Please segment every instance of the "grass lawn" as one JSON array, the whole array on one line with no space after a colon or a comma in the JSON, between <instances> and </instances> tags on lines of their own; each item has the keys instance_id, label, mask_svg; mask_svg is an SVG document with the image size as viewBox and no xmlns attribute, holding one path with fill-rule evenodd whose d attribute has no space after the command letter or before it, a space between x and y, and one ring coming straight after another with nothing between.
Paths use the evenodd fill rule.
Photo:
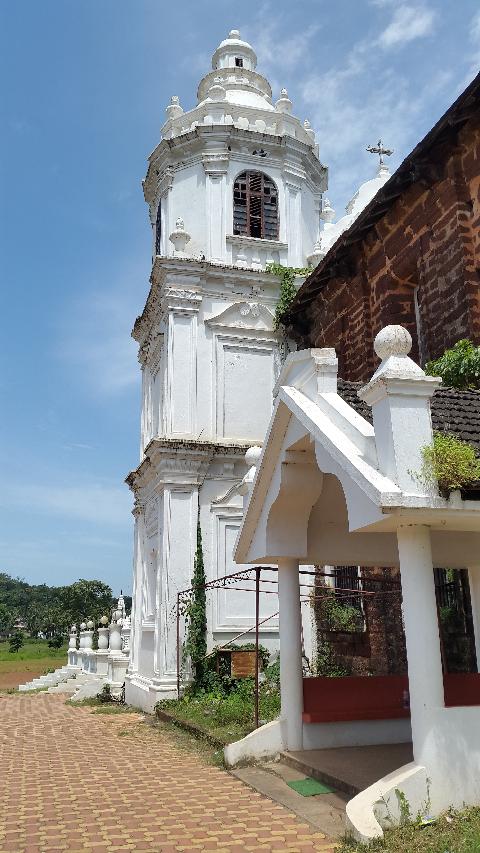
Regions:
<instances>
[{"instance_id":1,"label":"grass lawn","mask_svg":"<svg viewBox=\"0 0 480 853\"><path fill-rule=\"evenodd\" d=\"M139 713L137 708L116 702L103 702L96 696L77 701L68 700L64 703L72 707L92 707L92 714L124 714Z\"/></svg>"},{"instance_id":2,"label":"grass lawn","mask_svg":"<svg viewBox=\"0 0 480 853\"><path fill-rule=\"evenodd\" d=\"M160 710L164 711L175 719L194 725L205 734L224 744L232 743L244 737L254 729L254 725L248 717L242 722L235 721L227 722L219 722L209 710L194 702L183 704L175 700L167 700L162 703Z\"/></svg>"},{"instance_id":3,"label":"grass lawn","mask_svg":"<svg viewBox=\"0 0 480 853\"><path fill-rule=\"evenodd\" d=\"M459 812L453 812L440 816L434 824L422 827L415 824L411 824L386 831L384 838L373 842L368 846L353 842L344 844L336 853L378 853L382 851L386 853L480 853L480 808L475 807Z\"/></svg>"},{"instance_id":4,"label":"grass lawn","mask_svg":"<svg viewBox=\"0 0 480 853\"><path fill-rule=\"evenodd\" d=\"M57 649L49 648L47 640L40 640L26 639L23 647L18 652L10 653L8 641L0 642L0 689L11 688L45 672L45 670L57 668L67 662L67 645Z\"/></svg>"},{"instance_id":5,"label":"grass lawn","mask_svg":"<svg viewBox=\"0 0 480 853\"><path fill-rule=\"evenodd\" d=\"M246 679L227 695L220 692L202 693L186 695L180 700L165 700L157 704L158 710L166 712L177 720L192 724L206 734L225 744L239 740L254 730L254 688L252 679ZM280 697L278 687L267 682L260 687L259 713L261 724L276 719L280 710Z\"/></svg>"}]
</instances>

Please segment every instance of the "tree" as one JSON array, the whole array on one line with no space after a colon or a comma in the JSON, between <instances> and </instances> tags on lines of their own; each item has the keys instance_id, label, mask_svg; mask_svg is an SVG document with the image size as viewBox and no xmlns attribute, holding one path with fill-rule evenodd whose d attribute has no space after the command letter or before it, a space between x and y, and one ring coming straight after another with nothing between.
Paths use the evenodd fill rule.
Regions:
<instances>
[{"instance_id":1,"label":"tree","mask_svg":"<svg viewBox=\"0 0 480 853\"><path fill-rule=\"evenodd\" d=\"M68 622L77 624L87 618L97 620L103 615L109 615L112 599L112 589L102 581L81 579L69 586L63 588L61 599L62 608L68 618Z\"/></svg>"},{"instance_id":2,"label":"tree","mask_svg":"<svg viewBox=\"0 0 480 853\"><path fill-rule=\"evenodd\" d=\"M427 374L441 377L446 386L456 388L460 390L480 389L480 348L467 339L461 339L451 348L446 350L440 358L426 363L425 370Z\"/></svg>"},{"instance_id":3,"label":"tree","mask_svg":"<svg viewBox=\"0 0 480 853\"><path fill-rule=\"evenodd\" d=\"M10 653L14 653L18 652L20 648L24 645L24 638L22 632L16 631L10 639L9 650Z\"/></svg>"},{"instance_id":4,"label":"tree","mask_svg":"<svg viewBox=\"0 0 480 853\"><path fill-rule=\"evenodd\" d=\"M203 685L205 674L205 661L207 650L206 634L207 630L206 603L206 593L205 588L206 580L203 556L202 537L200 520L198 516L197 527L197 543L192 581L192 591L190 600L186 608L187 632L187 639L185 645L184 652L190 656L195 683L198 688Z\"/></svg>"},{"instance_id":5,"label":"tree","mask_svg":"<svg viewBox=\"0 0 480 853\"><path fill-rule=\"evenodd\" d=\"M0 603L0 635L7 635L11 630L15 621L17 615L15 611L10 610L4 603Z\"/></svg>"}]
</instances>

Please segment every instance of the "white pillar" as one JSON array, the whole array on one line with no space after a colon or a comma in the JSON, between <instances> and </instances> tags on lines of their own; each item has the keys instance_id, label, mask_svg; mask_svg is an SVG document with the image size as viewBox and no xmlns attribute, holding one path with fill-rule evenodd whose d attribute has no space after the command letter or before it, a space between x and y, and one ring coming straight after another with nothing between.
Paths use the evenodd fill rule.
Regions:
<instances>
[{"instance_id":1,"label":"white pillar","mask_svg":"<svg viewBox=\"0 0 480 853\"><path fill-rule=\"evenodd\" d=\"M397 535L400 563L403 604L412 722L412 733L415 760L420 760L424 738L427 736L429 712L433 709L444 707L444 693L442 665L430 536L429 528L425 526L405 526L398 528Z\"/></svg>"},{"instance_id":2,"label":"white pillar","mask_svg":"<svg viewBox=\"0 0 480 853\"><path fill-rule=\"evenodd\" d=\"M297 559L281 559L278 565L279 619L280 651L281 717L286 727L286 748L290 750L301 750L303 746L303 685L302 662L300 593L299 578L299 564Z\"/></svg>"},{"instance_id":3,"label":"white pillar","mask_svg":"<svg viewBox=\"0 0 480 853\"><path fill-rule=\"evenodd\" d=\"M471 600L473 624L475 639L475 646L477 662L477 671L480 671L480 565L473 567L469 567L468 572Z\"/></svg>"}]
</instances>

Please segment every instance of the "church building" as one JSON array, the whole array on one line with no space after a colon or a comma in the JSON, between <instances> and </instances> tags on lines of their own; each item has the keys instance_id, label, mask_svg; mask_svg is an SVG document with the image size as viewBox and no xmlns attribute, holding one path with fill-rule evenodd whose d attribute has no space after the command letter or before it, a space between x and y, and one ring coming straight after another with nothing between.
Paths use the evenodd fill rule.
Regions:
<instances>
[{"instance_id":1,"label":"church building","mask_svg":"<svg viewBox=\"0 0 480 853\"><path fill-rule=\"evenodd\" d=\"M196 106L185 112L176 96L167 107L161 140L151 155L143 188L152 226L152 267L150 292L132 333L139 346L142 383L140 463L126 480L134 495L135 539L131 656L126 681L126 702L150 710L160 699L175 695L177 671L176 607L178 593L191 587L199 520L207 582L237 570L232 554L243 512L239 487L247 469L245 450L262 443L272 408L272 392L285 356L286 344L274 327L274 314L279 295L279 279L265 270L271 262L297 268L316 262L320 235L320 216L327 177L311 125L292 116L292 103L285 88L274 102L269 81L256 70L256 53L233 29L212 55L212 69L199 82ZM227 642L253 624L254 600L248 592L220 590L208 597L208 647ZM270 648L277 646L278 620L272 617L261 629L260 642ZM263 595L260 610L262 620L277 609L275 597Z\"/></svg>"}]
</instances>

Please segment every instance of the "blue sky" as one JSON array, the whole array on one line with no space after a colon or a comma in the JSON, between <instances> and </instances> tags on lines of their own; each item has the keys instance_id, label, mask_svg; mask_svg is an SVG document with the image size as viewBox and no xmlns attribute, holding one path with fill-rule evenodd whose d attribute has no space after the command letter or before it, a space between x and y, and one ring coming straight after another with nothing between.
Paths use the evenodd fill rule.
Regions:
<instances>
[{"instance_id":1,"label":"blue sky","mask_svg":"<svg viewBox=\"0 0 480 853\"><path fill-rule=\"evenodd\" d=\"M178 94L185 109L193 106L198 79L209 70L212 51L231 28L238 27L259 55L259 69L270 78L275 95L286 85L296 113L315 126L322 161L330 168L329 196L339 215L359 183L373 175L374 162L364 149L380 137L395 150L390 166L395 167L475 75L480 59L480 16L477 0L449 3L430 0L299 0L295 2L183 2L178 5L157 0L0 0L1 146L0 266L2 277L1 443L1 492L0 569L37 583L64 584L81 577L99 577L117 590L131 591L132 539L131 499L123 477L138 463L139 393L140 376L130 330L148 292L150 230L141 188L148 153L156 146L170 95Z\"/></svg>"}]
</instances>

